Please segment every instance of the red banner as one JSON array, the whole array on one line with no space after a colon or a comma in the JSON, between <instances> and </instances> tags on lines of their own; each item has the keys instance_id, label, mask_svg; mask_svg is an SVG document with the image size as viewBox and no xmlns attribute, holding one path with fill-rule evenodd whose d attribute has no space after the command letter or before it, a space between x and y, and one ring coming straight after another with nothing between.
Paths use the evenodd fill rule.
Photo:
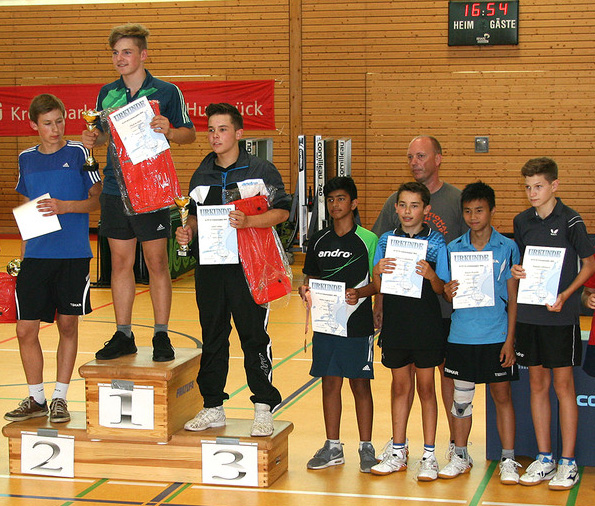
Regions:
<instances>
[{"instance_id":1,"label":"red banner","mask_svg":"<svg viewBox=\"0 0 595 506\"><path fill-rule=\"evenodd\" d=\"M176 83L183 92L191 118L197 130L206 132L207 126L205 108L209 103L227 102L237 107L244 118L244 129L249 130L275 130L274 101L274 80L255 80L253 81L226 81L180 82ZM44 93L54 94L64 102L66 109L66 127L65 134L69 136L79 136L85 127L82 111L94 108L98 94L102 84L79 84L73 85L24 86L0 87L0 136L32 136L37 134L29 127L28 110L30 102L34 96Z\"/></svg>"}]
</instances>

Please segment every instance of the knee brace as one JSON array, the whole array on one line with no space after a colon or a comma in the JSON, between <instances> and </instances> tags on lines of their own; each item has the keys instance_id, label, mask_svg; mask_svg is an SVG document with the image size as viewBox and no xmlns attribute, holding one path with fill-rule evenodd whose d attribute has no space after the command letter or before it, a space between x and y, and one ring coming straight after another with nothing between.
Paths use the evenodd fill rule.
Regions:
<instances>
[{"instance_id":1,"label":"knee brace","mask_svg":"<svg viewBox=\"0 0 595 506\"><path fill-rule=\"evenodd\" d=\"M451 412L456 418L466 418L472 416L472 402L475 390L475 384L476 383L458 380L454 380L454 387L455 387L452 407Z\"/></svg>"}]
</instances>

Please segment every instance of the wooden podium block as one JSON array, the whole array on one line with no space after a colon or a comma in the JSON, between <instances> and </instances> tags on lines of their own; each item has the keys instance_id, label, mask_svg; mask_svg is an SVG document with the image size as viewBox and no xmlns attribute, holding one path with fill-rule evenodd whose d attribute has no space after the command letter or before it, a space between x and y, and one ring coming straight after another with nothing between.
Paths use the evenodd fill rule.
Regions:
<instances>
[{"instance_id":1,"label":"wooden podium block","mask_svg":"<svg viewBox=\"0 0 595 506\"><path fill-rule=\"evenodd\" d=\"M202 398L195 380L199 368L200 350L187 348L176 349L176 358L170 362L153 362L152 357L152 348L140 347L136 355L129 355L108 361L94 360L80 367L79 374L85 379L86 397L87 431L89 438L111 439L115 440L167 442L173 434L183 428L184 423L193 417L202 408ZM110 387L139 390L143 390L150 396L152 390L153 408L152 428L141 424L140 428L124 416L117 414L107 423L100 424L100 389L106 392ZM131 410L133 414L137 407L146 408L147 402L135 407L133 397Z\"/></svg>"},{"instance_id":2,"label":"wooden podium block","mask_svg":"<svg viewBox=\"0 0 595 506\"><path fill-rule=\"evenodd\" d=\"M285 421L274 421L275 432L270 436L255 438L249 436L252 420L227 419L227 426L199 432L178 431L167 444L150 441L96 440L87 433L85 413L71 412L72 420L65 424L51 424L47 418L36 418L21 422L13 422L3 427L3 434L9 438L9 465L11 474L21 474L21 431L35 432L39 429L56 429L60 435L74 436L74 477L100 478L197 483L202 483L202 442L250 443L258 446L258 487L268 487L286 471L288 466L288 437L293 429L293 423ZM233 479L227 485L234 486Z\"/></svg>"}]
</instances>

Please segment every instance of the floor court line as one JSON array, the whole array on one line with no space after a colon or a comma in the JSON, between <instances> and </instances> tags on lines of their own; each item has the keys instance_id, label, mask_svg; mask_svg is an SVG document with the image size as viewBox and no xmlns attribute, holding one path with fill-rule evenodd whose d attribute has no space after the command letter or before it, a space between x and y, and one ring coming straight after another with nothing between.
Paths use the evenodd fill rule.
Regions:
<instances>
[{"instance_id":1,"label":"floor court line","mask_svg":"<svg viewBox=\"0 0 595 506\"><path fill-rule=\"evenodd\" d=\"M275 494L329 497L355 498L360 499L385 500L395 500L417 502L429 502L439 504L467 504L467 501L463 500L442 498L414 497L415 496L400 496L369 494L362 494L300 490L277 490L269 488L265 489L256 489L244 487L233 487L198 485L191 485L193 489L217 490L251 492Z\"/></svg>"}]
</instances>

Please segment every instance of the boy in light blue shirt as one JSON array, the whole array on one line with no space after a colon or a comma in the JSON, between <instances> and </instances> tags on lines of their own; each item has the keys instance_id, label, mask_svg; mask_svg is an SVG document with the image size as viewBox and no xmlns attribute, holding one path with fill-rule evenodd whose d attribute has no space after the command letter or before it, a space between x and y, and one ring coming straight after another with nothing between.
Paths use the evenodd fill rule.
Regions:
<instances>
[{"instance_id":1,"label":"boy in light blue shirt","mask_svg":"<svg viewBox=\"0 0 595 506\"><path fill-rule=\"evenodd\" d=\"M514 241L503 236L492 227L491 222L495 209L495 195L493 189L482 181L466 185L460 197L464 220L471 230L448 244L448 251L452 262L453 252L492 252L493 263L494 302L493 306L459 308L454 311L446 352L445 375L454 379L455 389L452 411L454 418L455 451L452 455L450 461L439 473L440 478L451 479L470 470L473 462L467 451L467 444L472 422L472 403L476 383L490 384L490 391L496 407L499 434L503 449L500 465L500 482L506 484L515 484L519 483L518 464L514 459L515 417L511 394L510 381L518 379L518 371L515 366L514 337L517 308L516 299L518 283L512 276L511 267L519 262L519 251ZM454 279L444 287L445 298L450 301L457 296L460 280Z\"/></svg>"}]
</instances>

